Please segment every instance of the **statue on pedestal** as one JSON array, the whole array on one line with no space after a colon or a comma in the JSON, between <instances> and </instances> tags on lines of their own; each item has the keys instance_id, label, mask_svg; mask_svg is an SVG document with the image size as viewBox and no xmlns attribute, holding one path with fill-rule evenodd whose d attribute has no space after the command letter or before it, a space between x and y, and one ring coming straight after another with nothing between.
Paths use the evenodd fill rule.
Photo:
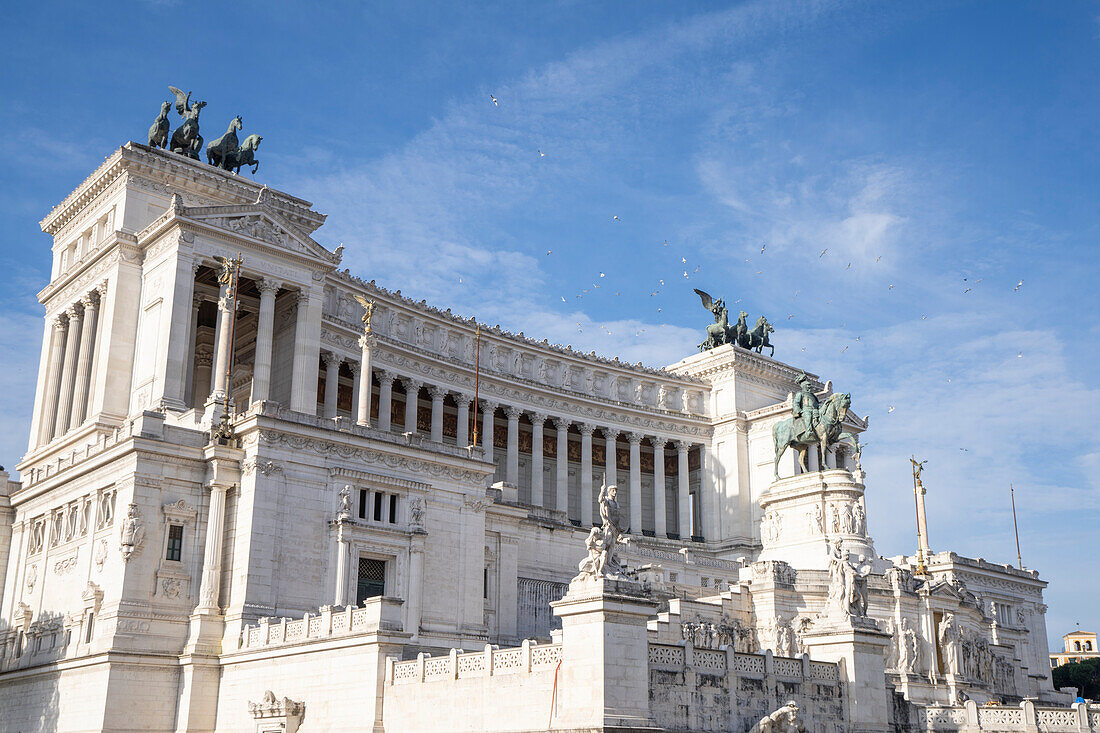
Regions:
<instances>
[{"instance_id":1,"label":"statue on pedestal","mask_svg":"<svg viewBox=\"0 0 1100 733\"><path fill-rule=\"evenodd\" d=\"M128 507L126 518L121 522L120 537L120 551L123 557L124 561L128 561L143 545L145 532L138 508L136 504L130 503Z\"/></svg>"},{"instance_id":2,"label":"statue on pedestal","mask_svg":"<svg viewBox=\"0 0 1100 733\"><path fill-rule=\"evenodd\" d=\"M722 298L714 299L706 292L696 288L694 292L700 297L703 307L711 311L716 322L706 327L707 338L698 346L701 352L726 344L735 344L747 350L754 350L760 354L765 346L771 349L771 355L774 355L774 346L769 343L768 334L773 333L775 328L761 315L751 331L747 325L747 312L741 311L735 325L730 326L728 310Z\"/></svg>"},{"instance_id":3,"label":"statue on pedestal","mask_svg":"<svg viewBox=\"0 0 1100 733\"><path fill-rule=\"evenodd\" d=\"M598 498L602 523L601 527L593 527L585 541L588 554L578 566L579 572L574 580L609 578L616 579L627 579L625 571L618 558L617 545L629 543L629 538L624 535L620 526L620 511L617 499L617 486L602 486Z\"/></svg>"},{"instance_id":4,"label":"statue on pedestal","mask_svg":"<svg viewBox=\"0 0 1100 733\"><path fill-rule=\"evenodd\" d=\"M822 614L825 618L835 620L866 619L868 602L868 579L871 569L864 556L859 556L858 563L852 563L848 558L849 553L843 550L839 539L829 543L829 588L825 608Z\"/></svg>"},{"instance_id":5,"label":"statue on pedestal","mask_svg":"<svg viewBox=\"0 0 1100 733\"><path fill-rule=\"evenodd\" d=\"M772 430L775 453L774 464L774 478L779 481L778 463L788 447L793 447L799 452L799 463L803 472L807 472L806 454L810 446L819 448L819 467L824 470L826 456L831 446L843 440L856 440L852 434L840 431L851 402L850 393L836 393L829 396L822 405L814 393L809 376L804 373L798 379L800 390L792 399L792 417L775 423Z\"/></svg>"}]
</instances>

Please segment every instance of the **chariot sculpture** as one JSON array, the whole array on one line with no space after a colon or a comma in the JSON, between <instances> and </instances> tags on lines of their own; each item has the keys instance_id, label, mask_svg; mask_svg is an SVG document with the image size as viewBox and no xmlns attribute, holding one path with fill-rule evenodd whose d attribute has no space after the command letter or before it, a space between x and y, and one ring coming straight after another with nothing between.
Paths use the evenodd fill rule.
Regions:
<instances>
[{"instance_id":1,"label":"chariot sculpture","mask_svg":"<svg viewBox=\"0 0 1100 733\"><path fill-rule=\"evenodd\" d=\"M747 325L747 312L741 311L737 321L732 327L729 323L729 313L722 298L714 299L706 292L699 289L693 291L700 296L703 307L711 311L716 322L706 327L707 338L698 346L701 352L726 344L734 344L747 350L754 350L760 354L765 346L771 350L769 355L774 356L774 346L770 343L768 335L774 332L774 328L764 316L760 316L751 330Z\"/></svg>"},{"instance_id":2,"label":"chariot sculpture","mask_svg":"<svg viewBox=\"0 0 1100 733\"><path fill-rule=\"evenodd\" d=\"M151 126L148 135L148 146L163 148L199 161L204 139L199 133L199 114L206 102L190 102L191 91L186 93L171 85L168 89L176 96L175 109L183 119L182 124L169 136L168 114L173 105L168 101L163 102L160 113ZM247 136L243 143L239 143L237 133L243 126L242 118L238 115L231 120L227 132L206 146L207 164L239 174L242 167L251 167L254 175L258 169L259 162L254 155L263 137L253 134Z\"/></svg>"}]
</instances>

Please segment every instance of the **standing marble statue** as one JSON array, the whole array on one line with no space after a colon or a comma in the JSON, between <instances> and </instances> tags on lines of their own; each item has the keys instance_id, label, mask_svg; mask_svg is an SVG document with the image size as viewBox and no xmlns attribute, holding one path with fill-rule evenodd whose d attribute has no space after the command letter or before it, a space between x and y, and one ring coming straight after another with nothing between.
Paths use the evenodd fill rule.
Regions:
<instances>
[{"instance_id":1,"label":"standing marble statue","mask_svg":"<svg viewBox=\"0 0 1100 733\"><path fill-rule=\"evenodd\" d=\"M959 674L959 655L958 651L959 639L958 630L954 622L954 615L945 613L937 630L941 649L943 650L943 668L946 673Z\"/></svg>"},{"instance_id":2,"label":"standing marble statue","mask_svg":"<svg viewBox=\"0 0 1100 733\"><path fill-rule=\"evenodd\" d=\"M121 524L120 535L120 551L125 562L142 547L145 532L136 503L129 503L126 517Z\"/></svg>"},{"instance_id":3,"label":"standing marble statue","mask_svg":"<svg viewBox=\"0 0 1100 733\"><path fill-rule=\"evenodd\" d=\"M823 616L832 620L853 619L862 619L867 617L868 598L868 579L871 569L864 556L859 556L858 563L854 564L848 558L849 553L843 550L839 539L829 543L829 589Z\"/></svg>"},{"instance_id":4,"label":"standing marble statue","mask_svg":"<svg viewBox=\"0 0 1100 733\"><path fill-rule=\"evenodd\" d=\"M609 578L622 580L627 579L625 569L618 559L618 545L628 543L629 539L623 532L620 525L621 514L617 498L617 486L601 486L598 499L601 522L601 526L592 528L585 542L588 554L578 565L579 573L573 580Z\"/></svg>"}]
</instances>

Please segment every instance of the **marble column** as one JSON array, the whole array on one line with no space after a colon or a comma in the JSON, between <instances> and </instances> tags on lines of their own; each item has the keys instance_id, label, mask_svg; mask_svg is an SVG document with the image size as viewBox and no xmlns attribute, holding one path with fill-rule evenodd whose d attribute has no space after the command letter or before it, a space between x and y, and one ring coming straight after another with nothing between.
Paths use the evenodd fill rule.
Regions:
<instances>
[{"instance_id":1,"label":"marble column","mask_svg":"<svg viewBox=\"0 0 1100 733\"><path fill-rule=\"evenodd\" d=\"M410 550L409 563L409 581L407 615L405 629L410 633L413 640L418 639L421 622L422 609L423 559L424 561L423 539L418 542L414 542L414 547Z\"/></svg>"},{"instance_id":2,"label":"marble column","mask_svg":"<svg viewBox=\"0 0 1100 733\"><path fill-rule=\"evenodd\" d=\"M441 443L443 438L444 399L447 392L443 388L433 385L427 388L432 401L431 412L431 419L430 440L434 442Z\"/></svg>"},{"instance_id":3,"label":"marble column","mask_svg":"<svg viewBox=\"0 0 1100 733\"><path fill-rule=\"evenodd\" d=\"M568 513L568 429L571 422L565 418L554 418L553 423L557 429L556 452L556 510Z\"/></svg>"},{"instance_id":4,"label":"marble column","mask_svg":"<svg viewBox=\"0 0 1100 733\"><path fill-rule=\"evenodd\" d=\"M86 414L88 390L95 345L95 334L97 323L97 302L93 294L87 294L81 300L84 310L74 388L73 405L69 421L69 429L73 429L83 423Z\"/></svg>"},{"instance_id":5,"label":"marble column","mask_svg":"<svg viewBox=\"0 0 1100 733\"><path fill-rule=\"evenodd\" d=\"M323 407L323 418L332 419L337 416L337 406L339 379L339 368L343 360L339 355L331 352L325 352L322 356L326 374Z\"/></svg>"},{"instance_id":6,"label":"marble column","mask_svg":"<svg viewBox=\"0 0 1100 733\"><path fill-rule=\"evenodd\" d=\"M578 426L581 434L581 465L580 488L580 514L582 527L587 529L593 525L593 488L592 465L592 436L596 426L587 423L583 423Z\"/></svg>"},{"instance_id":7,"label":"marble column","mask_svg":"<svg viewBox=\"0 0 1100 733\"><path fill-rule=\"evenodd\" d=\"M632 432L628 434L630 468L629 485L630 505L629 509L630 519L630 528L633 533L640 534L643 528L642 521L642 506L640 460L640 444L644 436L639 433Z\"/></svg>"},{"instance_id":8,"label":"marble column","mask_svg":"<svg viewBox=\"0 0 1100 733\"><path fill-rule=\"evenodd\" d=\"M306 290L300 290L297 294L297 311L295 327L293 367L292 373L291 410L311 415L316 415L316 395L318 372L318 365L320 314L315 312L320 306L320 299Z\"/></svg>"},{"instance_id":9,"label":"marble column","mask_svg":"<svg viewBox=\"0 0 1100 733\"><path fill-rule=\"evenodd\" d=\"M220 613L219 595L220 589L220 579L224 533L224 521L227 486L219 483L210 484L210 504L198 605L195 612Z\"/></svg>"},{"instance_id":10,"label":"marble column","mask_svg":"<svg viewBox=\"0 0 1100 733\"><path fill-rule=\"evenodd\" d=\"M404 417L404 432L413 434L417 434L417 415L419 396L419 392L423 382L411 378L407 378L403 380L406 391L406 395Z\"/></svg>"},{"instance_id":11,"label":"marble column","mask_svg":"<svg viewBox=\"0 0 1100 733\"><path fill-rule=\"evenodd\" d=\"M336 586L334 600L335 606L345 606L347 603L349 544L345 538L342 524L337 525L337 557Z\"/></svg>"},{"instance_id":12,"label":"marble column","mask_svg":"<svg viewBox=\"0 0 1100 733\"><path fill-rule=\"evenodd\" d=\"M276 296L280 287L280 283L264 277L256 283L260 293L260 299L254 357L254 364L252 386L252 402L258 402L269 400L272 357L274 318Z\"/></svg>"},{"instance_id":13,"label":"marble column","mask_svg":"<svg viewBox=\"0 0 1100 733\"><path fill-rule=\"evenodd\" d=\"M69 323L62 368L62 377L59 395L54 435L59 437L67 432L72 406L73 393L81 327L82 323L82 312L74 306L69 308L67 312Z\"/></svg>"},{"instance_id":14,"label":"marble column","mask_svg":"<svg viewBox=\"0 0 1100 733\"><path fill-rule=\"evenodd\" d=\"M361 370L361 366L359 362L347 360L346 362L351 376L352 385L351 406L350 410L352 414L358 416L357 407L359 403L359 398L361 386L360 374Z\"/></svg>"},{"instance_id":15,"label":"marble column","mask_svg":"<svg viewBox=\"0 0 1100 733\"><path fill-rule=\"evenodd\" d=\"M689 491L688 451L691 445L684 441L677 441L676 446L678 458L678 529L681 540L686 541L691 539L691 507Z\"/></svg>"},{"instance_id":16,"label":"marble column","mask_svg":"<svg viewBox=\"0 0 1100 733\"><path fill-rule=\"evenodd\" d=\"M49 442L54 434L61 380L64 348L66 336L66 329L68 321L65 315L55 317L51 337L51 343L45 376L46 382L46 388L43 402L38 445L43 445Z\"/></svg>"},{"instance_id":17,"label":"marble column","mask_svg":"<svg viewBox=\"0 0 1100 733\"><path fill-rule=\"evenodd\" d=\"M544 506L544 425L547 415L535 412L528 413L532 424L531 482L531 503L536 506Z\"/></svg>"},{"instance_id":18,"label":"marble column","mask_svg":"<svg viewBox=\"0 0 1100 733\"><path fill-rule=\"evenodd\" d=\"M384 431L391 431L392 399L392 386L395 376L391 373L384 370L378 370L377 375L380 386L378 423L377 428Z\"/></svg>"},{"instance_id":19,"label":"marble column","mask_svg":"<svg viewBox=\"0 0 1100 733\"><path fill-rule=\"evenodd\" d=\"M188 333L189 342L187 352L185 368L185 403L187 407L195 407L195 387L196 353L198 329L198 318L201 305L204 300L201 295L194 295L192 301L192 306Z\"/></svg>"},{"instance_id":20,"label":"marble column","mask_svg":"<svg viewBox=\"0 0 1100 733\"><path fill-rule=\"evenodd\" d=\"M224 399L230 387L227 383L227 372L229 364L231 347L230 342L232 300L228 295L228 288L223 285L220 290L218 304L220 315L217 326L215 357L212 380L213 386L210 397L211 401Z\"/></svg>"},{"instance_id":21,"label":"marble column","mask_svg":"<svg viewBox=\"0 0 1100 733\"><path fill-rule=\"evenodd\" d=\"M604 481L606 486L617 485L617 450L616 441L619 433L616 429L604 428L602 431L605 437L605 479Z\"/></svg>"},{"instance_id":22,"label":"marble column","mask_svg":"<svg viewBox=\"0 0 1100 733\"><path fill-rule=\"evenodd\" d=\"M361 425L370 425L370 418L372 394L372 349L374 345L374 337L370 334L365 334L360 338L361 354L360 371L358 377L359 386L358 399L355 403L357 407L357 423Z\"/></svg>"},{"instance_id":23,"label":"marble column","mask_svg":"<svg viewBox=\"0 0 1100 733\"><path fill-rule=\"evenodd\" d=\"M495 411L498 407L497 403L482 400L482 426L480 440L484 453L484 459L490 463L494 463L494 443L493 432L495 416Z\"/></svg>"},{"instance_id":24,"label":"marble column","mask_svg":"<svg viewBox=\"0 0 1100 733\"><path fill-rule=\"evenodd\" d=\"M471 397L461 393L455 395L455 400L457 408L456 445L460 447L467 447L470 443L469 433L470 423L469 409L471 401Z\"/></svg>"},{"instance_id":25,"label":"marble column","mask_svg":"<svg viewBox=\"0 0 1100 733\"><path fill-rule=\"evenodd\" d=\"M650 439L653 447L654 457L654 530L656 538L665 538L667 534L664 447L667 442L665 438L655 436Z\"/></svg>"},{"instance_id":26,"label":"marble column","mask_svg":"<svg viewBox=\"0 0 1100 733\"><path fill-rule=\"evenodd\" d=\"M507 421L507 445L505 481L510 484L518 487L519 471L519 417L523 411L513 406L508 406L504 408Z\"/></svg>"}]
</instances>

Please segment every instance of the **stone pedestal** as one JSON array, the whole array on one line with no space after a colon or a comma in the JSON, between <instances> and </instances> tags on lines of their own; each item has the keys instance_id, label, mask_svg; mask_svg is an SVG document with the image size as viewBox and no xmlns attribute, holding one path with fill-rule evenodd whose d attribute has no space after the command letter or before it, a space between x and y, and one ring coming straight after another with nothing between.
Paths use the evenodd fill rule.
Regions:
<instances>
[{"instance_id":1,"label":"stone pedestal","mask_svg":"<svg viewBox=\"0 0 1100 733\"><path fill-rule=\"evenodd\" d=\"M864 504L864 487L849 470L832 469L820 472L814 471L775 481L759 499L761 510L760 534L763 547L757 561L782 560L799 569L828 569L828 543L839 538L843 550L849 551L853 559L861 555L867 558L878 558L866 527L866 508Z\"/></svg>"},{"instance_id":2,"label":"stone pedestal","mask_svg":"<svg viewBox=\"0 0 1100 733\"><path fill-rule=\"evenodd\" d=\"M657 609L657 601L644 595L640 583L602 579L572 582L565 598L551 604L554 614L562 619L562 659L559 676L558 701L552 723L553 728L603 729L618 728L641 729L656 728L649 716L648 645L647 622Z\"/></svg>"},{"instance_id":3,"label":"stone pedestal","mask_svg":"<svg viewBox=\"0 0 1100 733\"><path fill-rule=\"evenodd\" d=\"M849 621L816 621L813 629L804 633L801 638L804 650L811 659L839 663L848 709L849 730L853 733L887 731L889 727L889 711L886 687L884 656L891 637L881 630L869 619L853 619Z\"/></svg>"}]
</instances>

